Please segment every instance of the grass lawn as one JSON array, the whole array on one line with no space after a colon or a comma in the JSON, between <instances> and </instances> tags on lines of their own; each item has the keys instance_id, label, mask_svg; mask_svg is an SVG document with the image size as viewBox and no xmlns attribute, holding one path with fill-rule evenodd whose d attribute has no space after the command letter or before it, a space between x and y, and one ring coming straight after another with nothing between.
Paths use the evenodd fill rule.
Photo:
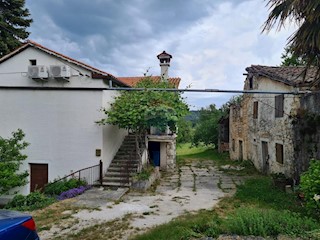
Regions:
<instances>
[{"instance_id":1,"label":"grass lawn","mask_svg":"<svg viewBox=\"0 0 320 240\"><path fill-rule=\"evenodd\" d=\"M189 142L184 144L180 144L177 148L177 163L178 167L182 165L186 165L196 161L201 164L201 161L213 161L216 166L220 167L226 165L236 166L240 167L244 167L243 170L224 170L225 173L232 174L236 174L242 176L252 175L256 175L257 172L252 163L248 161L233 161L229 159L228 153L220 153L215 149L202 145L196 147L191 145Z\"/></svg>"},{"instance_id":2,"label":"grass lawn","mask_svg":"<svg viewBox=\"0 0 320 240\"><path fill-rule=\"evenodd\" d=\"M227 154L222 154L218 153L215 149L202 145L197 147L193 146L189 143L184 143L186 144L182 144L178 145L177 150L177 163L180 164L184 164L190 162L194 160L210 160L214 161L218 164L230 164L230 162Z\"/></svg>"},{"instance_id":3,"label":"grass lawn","mask_svg":"<svg viewBox=\"0 0 320 240\"><path fill-rule=\"evenodd\" d=\"M288 194L278 189L274 186L270 177L258 175L256 171L252 171L250 164L241 162L231 162L231 165L243 165L251 170L244 170L242 173L250 174L250 178L242 185L238 187L236 194L232 197L224 198L217 207L211 210L205 210L192 214L187 214L168 223L154 228L142 235L136 236L134 240L162 239L166 240L195 239L203 237L216 237L221 234L253 235L266 237L269 236L287 235L291 238L300 237L303 239L320 239L320 226L319 221L308 216L300 201L295 194ZM215 150L206 148L205 146L190 148L190 144L183 144L177 148L178 162L178 166L195 161L212 160L219 166L226 164L230 164L227 155L217 153ZM235 172L230 173L235 174Z\"/></svg>"}]
</instances>

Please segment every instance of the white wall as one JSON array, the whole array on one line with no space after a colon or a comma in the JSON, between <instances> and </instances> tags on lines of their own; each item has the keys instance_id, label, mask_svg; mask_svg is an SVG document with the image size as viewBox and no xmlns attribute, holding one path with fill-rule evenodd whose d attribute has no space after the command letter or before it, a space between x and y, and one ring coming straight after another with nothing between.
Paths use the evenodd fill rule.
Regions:
<instances>
[{"instance_id":1,"label":"white wall","mask_svg":"<svg viewBox=\"0 0 320 240\"><path fill-rule=\"evenodd\" d=\"M120 147L125 136L128 135L128 131L124 129L120 129L116 126L110 125L104 125L103 128L103 158L104 170L105 172L107 168L110 164L117 152ZM111 103L114 101L114 97L118 95L120 93L116 91L110 91L106 90L104 91L103 92L103 98L102 107L105 108L109 108ZM103 118L107 117L106 116L103 112Z\"/></svg>"},{"instance_id":2,"label":"white wall","mask_svg":"<svg viewBox=\"0 0 320 240\"><path fill-rule=\"evenodd\" d=\"M102 92L92 91L64 91L10 90L0 90L0 136L5 137L10 136L11 132L20 128L25 132L26 136L25 140L31 144L24 152L29 156L22 168L29 170L29 163L47 163L49 167L49 181L60 176L61 177L79 169L98 164L100 157L95 157L95 149L100 149L103 147L102 140L102 127L94 123L103 116L99 110L101 106ZM29 193L29 184L23 188L22 193Z\"/></svg>"}]
</instances>

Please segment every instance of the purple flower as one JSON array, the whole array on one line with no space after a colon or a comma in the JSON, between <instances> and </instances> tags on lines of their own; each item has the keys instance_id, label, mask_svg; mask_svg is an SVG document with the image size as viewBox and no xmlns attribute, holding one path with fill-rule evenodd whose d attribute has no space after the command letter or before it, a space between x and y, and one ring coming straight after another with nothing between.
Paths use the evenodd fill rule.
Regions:
<instances>
[{"instance_id":1,"label":"purple flower","mask_svg":"<svg viewBox=\"0 0 320 240\"><path fill-rule=\"evenodd\" d=\"M76 196L81 194L87 190L91 188L92 187L88 185L86 186L79 186L81 187L71 189L67 191L61 193L57 198L58 200L62 200L75 197Z\"/></svg>"}]
</instances>

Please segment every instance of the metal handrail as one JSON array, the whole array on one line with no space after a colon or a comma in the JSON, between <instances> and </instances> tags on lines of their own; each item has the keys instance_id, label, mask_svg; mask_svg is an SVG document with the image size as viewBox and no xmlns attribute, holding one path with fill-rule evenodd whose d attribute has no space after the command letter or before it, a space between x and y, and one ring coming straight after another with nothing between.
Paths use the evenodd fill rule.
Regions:
<instances>
[{"instance_id":1,"label":"metal handrail","mask_svg":"<svg viewBox=\"0 0 320 240\"><path fill-rule=\"evenodd\" d=\"M89 167L78 170L72 173L46 185L45 187L46 187L53 184L66 179L70 177L74 177L73 178L78 174L78 178L80 182L81 179L84 179L87 181L88 185L94 185L92 184L98 180L99 180L100 185L102 185L103 177L103 164L101 159L99 162L99 164ZM91 174L88 180L86 177L83 177L81 178L81 172L83 172L86 170L91 170L97 167L99 167L98 176L99 174L98 179L93 180ZM89 180L91 181L88 181Z\"/></svg>"}]
</instances>

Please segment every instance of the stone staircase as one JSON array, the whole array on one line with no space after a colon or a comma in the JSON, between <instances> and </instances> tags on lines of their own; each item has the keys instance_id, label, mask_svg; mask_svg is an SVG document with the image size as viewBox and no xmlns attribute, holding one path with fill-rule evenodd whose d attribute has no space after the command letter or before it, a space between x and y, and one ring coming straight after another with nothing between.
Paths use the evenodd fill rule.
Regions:
<instances>
[{"instance_id":1,"label":"stone staircase","mask_svg":"<svg viewBox=\"0 0 320 240\"><path fill-rule=\"evenodd\" d=\"M136 149L135 136L131 134L126 136L120 148L116 154L109 167L103 179L103 186L110 187L129 187L131 184L131 177L137 173L139 164L139 158L138 160L135 153Z\"/></svg>"}]
</instances>

